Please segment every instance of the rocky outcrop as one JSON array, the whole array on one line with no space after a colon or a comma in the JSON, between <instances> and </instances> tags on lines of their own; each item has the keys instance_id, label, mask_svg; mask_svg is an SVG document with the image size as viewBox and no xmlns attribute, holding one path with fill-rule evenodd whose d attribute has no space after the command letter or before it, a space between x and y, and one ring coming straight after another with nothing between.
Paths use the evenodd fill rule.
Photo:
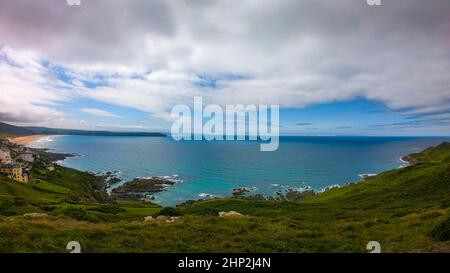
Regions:
<instances>
[{"instance_id":1,"label":"rocky outcrop","mask_svg":"<svg viewBox=\"0 0 450 273\"><path fill-rule=\"evenodd\" d=\"M156 177L149 178L136 178L129 182L128 182L121 186L112 190L111 193L111 198L118 200L142 200L147 199L148 195L166 190L168 186L175 184L176 182L167 179Z\"/></svg>"},{"instance_id":2,"label":"rocky outcrop","mask_svg":"<svg viewBox=\"0 0 450 273\"><path fill-rule=\"evenodd\" d=\"M219 217L241 217L246 216L240 213L235 211L231 211L227 212L221 211L223 212L219 212Z\"/></svg>"},{"instance_id":3,"label":"rocky outcrop","mask_svg":"<svg viewBox=\"0 0 450 273\"><path fill-rule=\"evenodd\" d=\"M170 216L172 217L166 216L161 215L156 217L150 216L144 217L144 222L152 222L156 221L161 222L172 223L180 219L179 218L178 216Z\"/></svg>"},{"instance_id":4,"label":"rocky outcrop","mask_svg":"<svg viewBox=\"0 0 450 273\"><path fill-rule=\"evenodd\" d=\"M312 196L316 194L314 190L312 189L299 190L293 189L288 189L284 193L280 191L276 192L278 199L282 200L293 201L299 201L304 199L307 197Z\"/></svg>"},{"instance_id":5,"label":"rocky outcrop","mask_svg":"<svg viewBox=\"0 0 450 273\"><path fill-rule=\"evenodd\" d=\"M250 190L244 187L240 187L242 188L237 188L233 189L233 192L232 193L234 197L241 197L245 196L246 193L250 192Z\"/></svg>"},{"instance_id":6,"label":"rocky outcrop","mask_svg":"<svg viewBox=\"0 0 450 273\"><path fill-rule=\"evenodd\" d=\"M22 216L24 216L24 218L28 219L41 218L46 217L49 215L45 213L38 213L34 212L36 213L26 213Z\"/></svg>"},{"instance_id":7,"label":"rocky outcrop","mask_svg":"<svg viewBox=\"0 0 450 273\"><path fill-rule=\"evenodd\" d=\"M122 182L123 178L120 176L120 172L118 171L110 171L106 172L101 172L93 174L100 180L103 181L104 186L105 190L118 183Z\"/></svg>"},{"instance_id":8,"label":"rocky outcrop","mask_svg":"<svg viewBox=\"0 0 450 273\"><path fill-rule=\"evenodd\" d=\"M411 154L404 156L400 159L405 162L406 162L410 165L413 165L418 163L418 160L415 154Z\"/></svg>"}]
</instances>

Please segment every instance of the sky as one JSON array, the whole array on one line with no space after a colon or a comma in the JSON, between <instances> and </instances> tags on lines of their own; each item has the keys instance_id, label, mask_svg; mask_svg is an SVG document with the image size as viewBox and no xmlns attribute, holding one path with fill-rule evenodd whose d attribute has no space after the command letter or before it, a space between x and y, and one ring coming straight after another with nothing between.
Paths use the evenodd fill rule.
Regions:
<instances>
[{"instance_id":1,"label":"sky","mask_svg":"<svg viewBox=\"0 0 450 273\"><path fill-rule=\"evenodd\" d=\"M133 131L169 131L173 120L169 114L173 106L179 104L193 105L193 96L202 96L205 104L280 104L280 133L291 135L450 135L450 0L425 0L383 0L381 6L368 6L365 0L342 0L338 2L326 0L244 0L235 2L224 0L129 0L81 0L81 6L68 6L65 0L2 0L0 4L0 120L11 124L98 130Z\"/></svg>"}]
</instances>

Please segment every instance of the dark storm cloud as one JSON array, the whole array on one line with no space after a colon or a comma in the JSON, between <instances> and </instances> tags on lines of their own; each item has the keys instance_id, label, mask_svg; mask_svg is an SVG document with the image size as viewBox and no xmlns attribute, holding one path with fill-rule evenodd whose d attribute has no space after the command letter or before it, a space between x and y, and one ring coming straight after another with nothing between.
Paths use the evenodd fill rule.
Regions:
<instances>
[{"instance_id":1,"label":"dark storm cloud","mask_svg":"<svg viewBox=\"0 0 450 273\"><path fill-rule=\"evenodd\" d=\"M0 32L5 42L13 46L36 49L40 51L44 56L62 61L89 62L95 60L107 62L118 61L131 57L137 58L139 54L135 52L140 44L144 43L147 34L151 34L156 36L169 37L175 35L175 27L172 14L165 1L113 1L107 0L83 1L81 6L68 6L65 1L45 0L40 1L28 0L20 0L18 1L1 1L0 6Z\"/></svg>"}]
</instances>

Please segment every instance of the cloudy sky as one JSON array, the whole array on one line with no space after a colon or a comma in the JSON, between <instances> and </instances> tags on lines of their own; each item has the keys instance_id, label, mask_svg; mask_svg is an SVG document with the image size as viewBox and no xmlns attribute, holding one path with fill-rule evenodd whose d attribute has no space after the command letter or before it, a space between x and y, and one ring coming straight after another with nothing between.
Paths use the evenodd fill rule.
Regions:
<instances>
[{"instance_id":1,"label":"cloudy sky","mask_svg":"<svg viewBox=\"0 0 450 273\"><path fill-rule=\"evenodd\" d=\"M81 0L81 6L68 6L65 0L1 0L0 5L0 121L21 125L38 125L54 127L119 130L168 131L171 125L170 110L176 104L193 104L193 96L202 96L206 103L231 104L280 104L281 133L307 135L450 135L450 1L442 0L383 0L383 6L368 6L365 0L342 0L338 2L326 0L281 0L277 1L255 0L232 1L224 0L169 0L163 1L141 0Z\"/></svg>"}]
</instances>

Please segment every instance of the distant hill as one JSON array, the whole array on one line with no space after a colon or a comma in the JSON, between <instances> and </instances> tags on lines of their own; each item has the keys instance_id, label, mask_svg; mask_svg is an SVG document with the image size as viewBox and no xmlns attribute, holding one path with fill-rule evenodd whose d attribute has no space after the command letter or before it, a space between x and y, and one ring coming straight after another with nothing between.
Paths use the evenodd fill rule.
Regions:
<instances>
[{"instance_id":1,"label":"distant hill","mask_svg":"<svg viewBox=\"0 0 450 273\"><path fill-rule=\"evenodd\" d=\"M0 136L6 136L10 137L14 136L35 135L81 135L104 136L135 136L158 137L163 137L167 135L157 132L123 132L101 131L90 131L82 130L64 129L60 129L41 127L23 127L15 126L8 124L0 122Z\"/></svg>"},{"instance_id":2,"label":"distant hill","mask_svg":"<svg viewBox=\"0 0 450 273\"><path fill-rule=\"evenodd\" d=\"M26 128L19 127L4 123L0 122L0 136L15 136L30 135L34 133L30 130Z\"/></svg>"}]
</instances>

